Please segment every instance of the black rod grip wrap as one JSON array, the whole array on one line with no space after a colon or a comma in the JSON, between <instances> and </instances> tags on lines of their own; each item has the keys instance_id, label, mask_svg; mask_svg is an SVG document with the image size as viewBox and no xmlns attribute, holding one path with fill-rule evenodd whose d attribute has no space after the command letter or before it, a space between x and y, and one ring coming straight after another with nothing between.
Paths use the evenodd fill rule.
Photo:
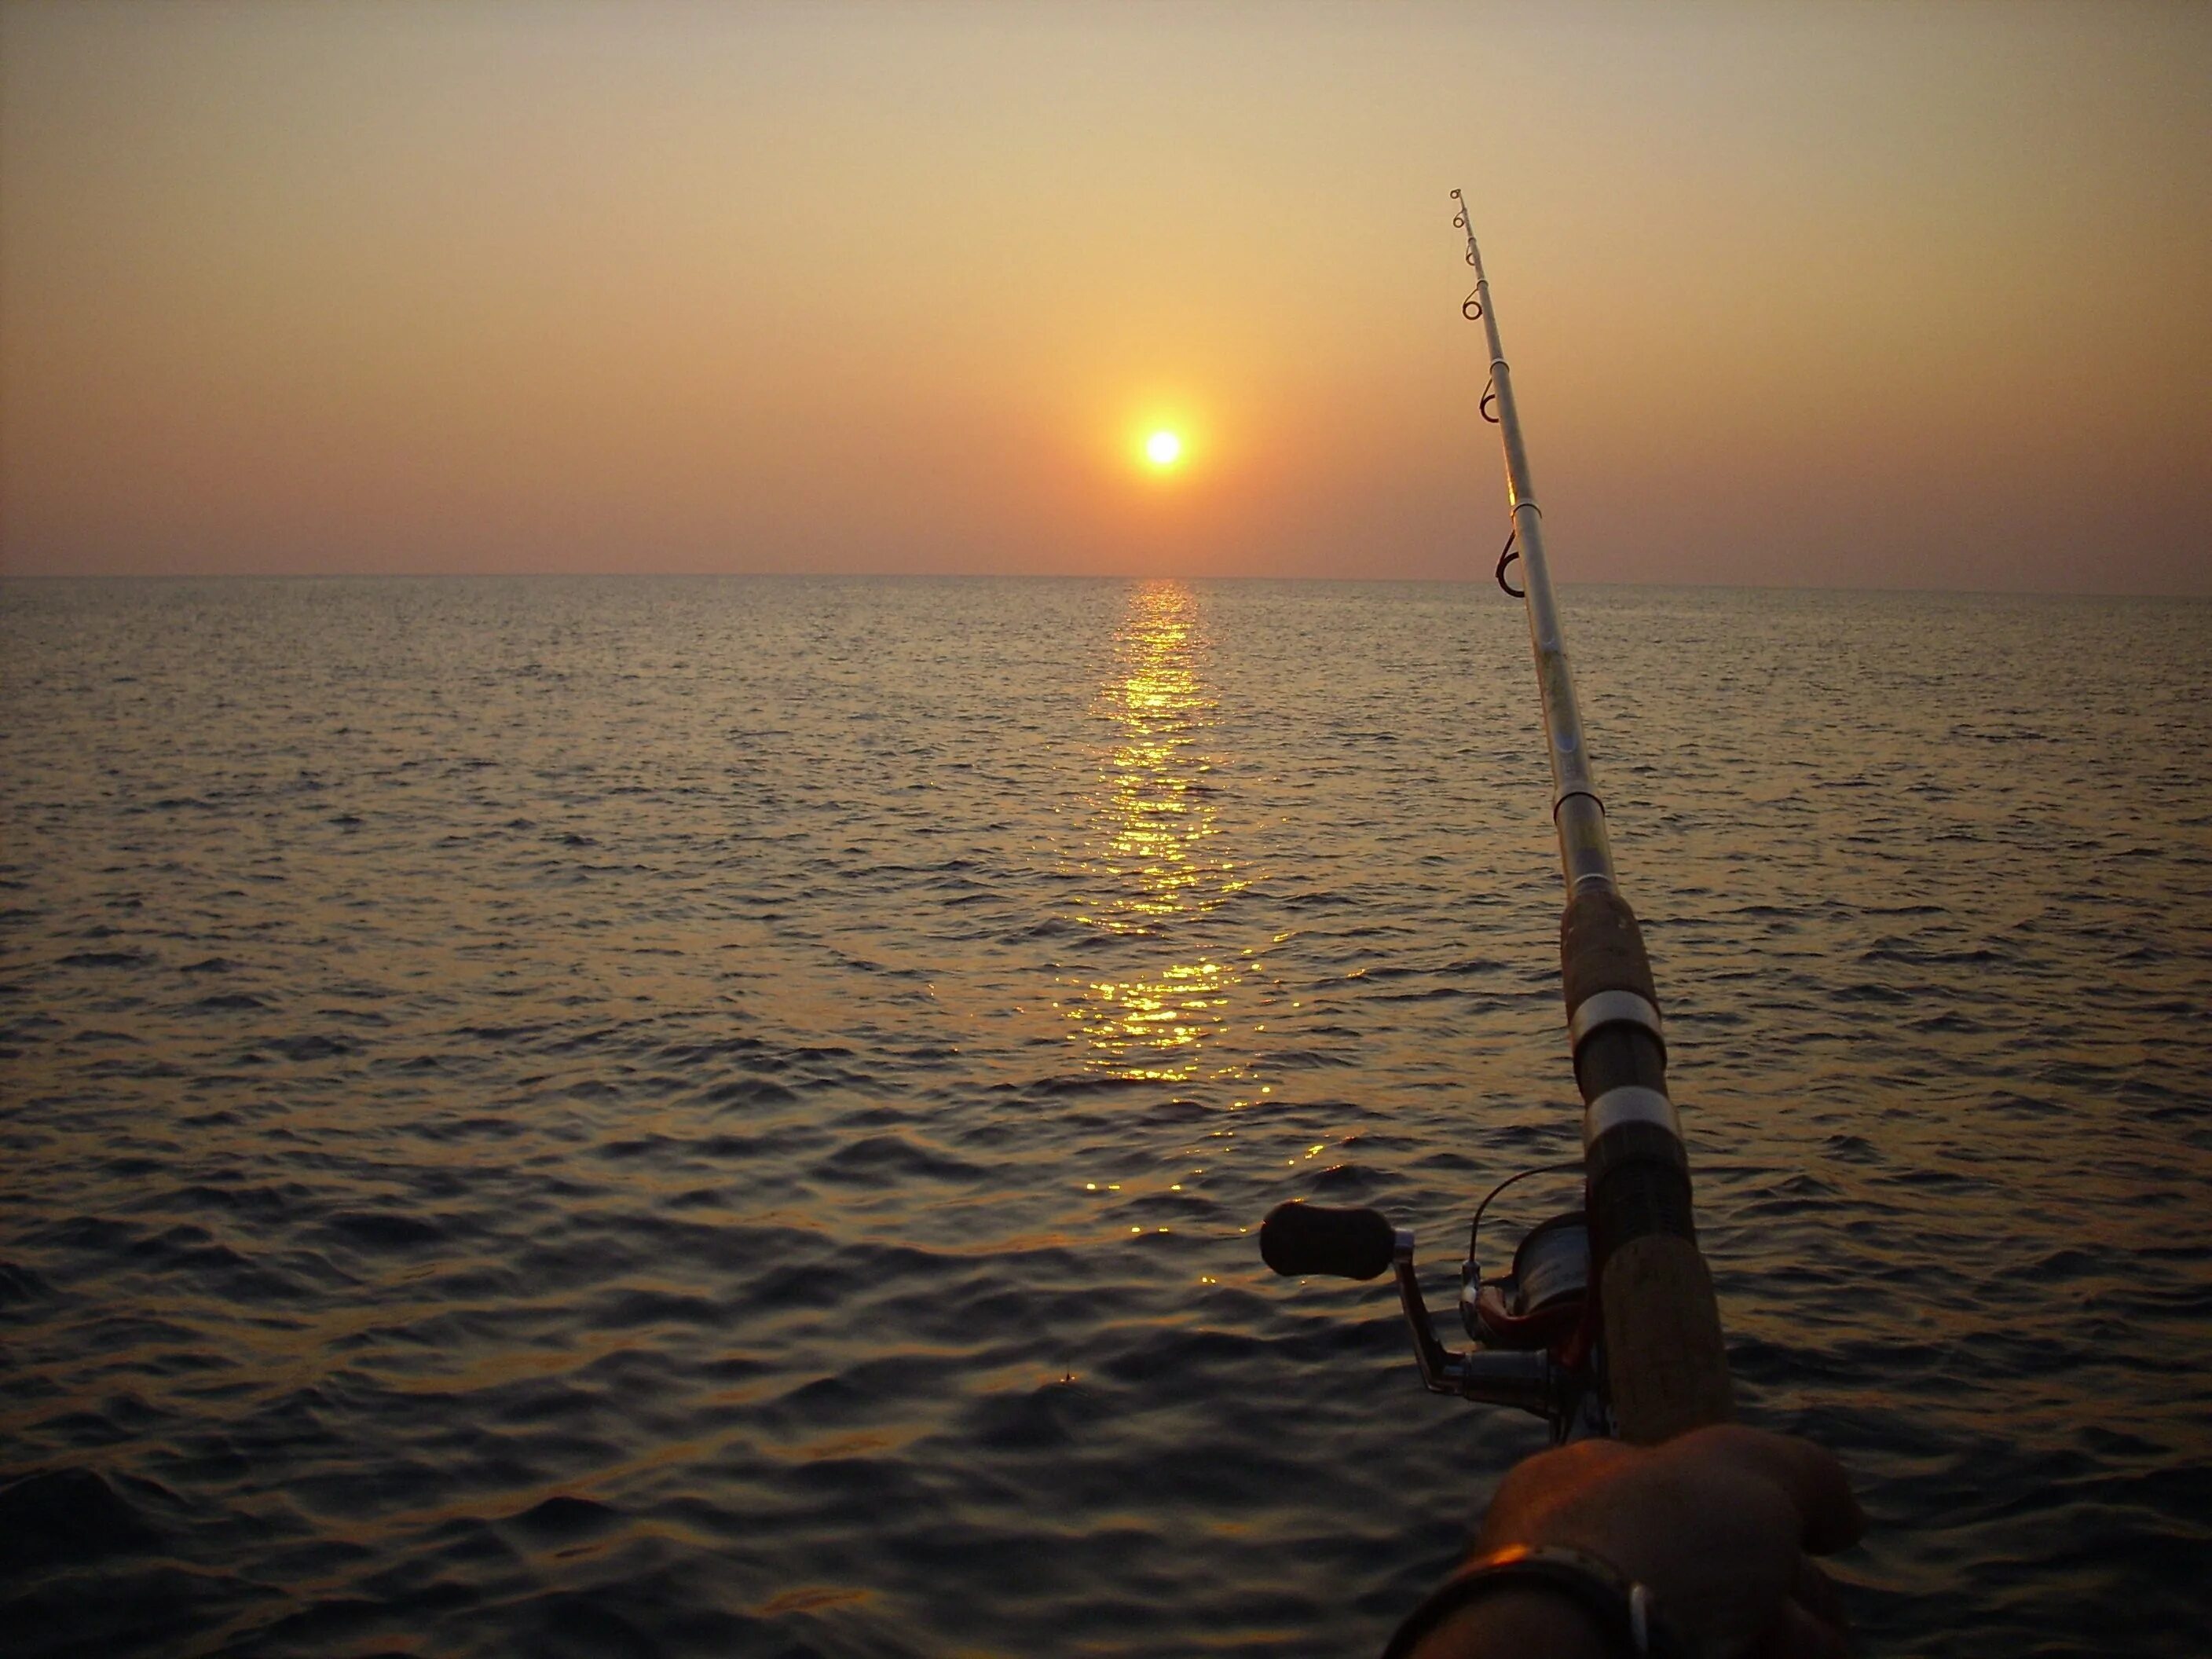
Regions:
<instances>
[{"instance_id":1,"label":"black rod grip wrap","mask_svg":"<svg viewBox=\"0 0 2212 1659\"><path fill-rule=\"evenodd\" d=\"M1290 1200L1278 1206L1263 1219L1260 1243L1263 1260L1275 1273L1286 1276L1328 1275L1364 1280L1378 1276L1391 1267L1396 1235L1389 1219L1372 1209L1334 1209Z\"/></svg>"},{"instance_id":2,"label":"black rod grip wrap","mask_svg":"<svg viewBox=\"0 0 2212 1659\"><path fill-rule=\"evenodd\" d=\"M1585 1164L1593 1249L1601 1259L1628 1239L1658 1233L1695 1240L1690 1179L1683 1146L1673 1133L1656 1125L1634 1123L1618 1126L1586 1151Z\"/></svg>"},{"instance_id":3,"label":"black rod grip wrap","mask_svg":"<svg viewBox=\"0 0 2212 1659\"><path fill-rule=\"evenodd\" d=\"M1589 1031L1574 1050L1575 1071L1584 1100L1590 1100L1615 1086L1638 1085L1665 1091L1665 1053L1658 1042L1645 1028L1625 1023L1613 1023Z\"/></svg>"}]
</instances>

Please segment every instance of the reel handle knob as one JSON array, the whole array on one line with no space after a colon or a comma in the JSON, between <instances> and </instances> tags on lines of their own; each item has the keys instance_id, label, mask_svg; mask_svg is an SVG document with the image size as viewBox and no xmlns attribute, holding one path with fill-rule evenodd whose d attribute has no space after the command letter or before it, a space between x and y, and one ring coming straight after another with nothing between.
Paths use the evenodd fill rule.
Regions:
<instances>
[{"instance_id":1,"label":"reel handle knob","mask_svg":"<svg viewBox=\"0 0 2212 1659\"><path fill-rule=\"evenodd\" d=\"M1328 1275L1363 1280L1374 1279L1392 1267L1396 1232L1387 1218L1371 1208L1335 1209L1291 1200L1278 1205L1263 1220L1260 1239L1262 1259L1276 1273L1285 1276Z\"/></svg>"}]
</instances>

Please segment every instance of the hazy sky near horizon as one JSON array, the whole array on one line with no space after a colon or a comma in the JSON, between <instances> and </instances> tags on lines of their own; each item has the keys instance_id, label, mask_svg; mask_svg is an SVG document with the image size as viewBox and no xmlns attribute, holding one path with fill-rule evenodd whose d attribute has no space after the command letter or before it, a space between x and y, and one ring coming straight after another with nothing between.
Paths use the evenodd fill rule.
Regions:
<instances>
[{"instance_id":1,"label":"hazy sky near horizon","mask_svg":"<svg viewBox=\"0 0 2212 1659\"><path fill-rule=\"evenodd\" d=\"M2212 7L2186 4L1644 6L296 3L91 3L0 9L0 572L999 571L1486 578L1505 526L1496 435L1474 413L1486 369L1447 190L1463 185L1475 209L1560 579L2212 593ZM1143 435L1178 429L1186 459L1164 477L1141 462Z\"/></svg>"}]
</instances>

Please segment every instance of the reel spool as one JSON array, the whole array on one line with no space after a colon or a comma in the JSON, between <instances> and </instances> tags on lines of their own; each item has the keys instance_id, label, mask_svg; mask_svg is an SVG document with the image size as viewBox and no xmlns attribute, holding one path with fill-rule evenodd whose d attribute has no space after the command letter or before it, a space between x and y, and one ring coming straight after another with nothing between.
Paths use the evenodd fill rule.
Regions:
<instances>
[{"instance_id":1,"label":"reel spool","mask_svg":"<svg viewBox=\"0 0 2212 1659\"><path fill-rule=\"evenodd\" d=\"M1462 1321L1471 1338L1489 1346L1521 1351L1553 1348L1568 1341L1580 1326L1587 1298L1589 1268L1589 1230L1585 1213L1578 1210L1552 1217L1528 1232L1516 1249L1508 1273L1483 1283L1471 1256L1467 1265L1467 1283L1475 1287L1473 1297L1462 1294Z\"/></svg>"}]
</instances>

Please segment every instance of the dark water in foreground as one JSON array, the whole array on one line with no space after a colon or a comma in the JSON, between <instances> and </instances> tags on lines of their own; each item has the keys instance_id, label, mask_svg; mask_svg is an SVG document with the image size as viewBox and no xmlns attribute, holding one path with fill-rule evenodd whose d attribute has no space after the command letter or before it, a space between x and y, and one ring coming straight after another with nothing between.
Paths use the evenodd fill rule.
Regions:
<instances>
[{"instance_id":1,"label":"dark water in foreground","mask_svg":"<svg viewBox=\"0 0 2212 1659\"><path fill-rule=\"evenodd\" d=\"M9 586L0 603L0 1627L31 1654L1348 1655L1368 1650L1439 1571L1493 1480L1541 1427L1420 1394L1385 1293L1268 1277L1246 1229L1285 1195L1378 1203L1422 1229L1438 1295L1462 1218L1492 1179L1577 1145L1555 986L1556 893L1524 632L1483 586L551 580ZM1858 1473L1877 1530L1844 1570L1874 1652L1996 1655L2201 1651L2211 1552L2212 605L1590 589L1565 599L1624 873L1651 938L1745 1415L1823 1437Z\"/></svg>"}]
</instances>

